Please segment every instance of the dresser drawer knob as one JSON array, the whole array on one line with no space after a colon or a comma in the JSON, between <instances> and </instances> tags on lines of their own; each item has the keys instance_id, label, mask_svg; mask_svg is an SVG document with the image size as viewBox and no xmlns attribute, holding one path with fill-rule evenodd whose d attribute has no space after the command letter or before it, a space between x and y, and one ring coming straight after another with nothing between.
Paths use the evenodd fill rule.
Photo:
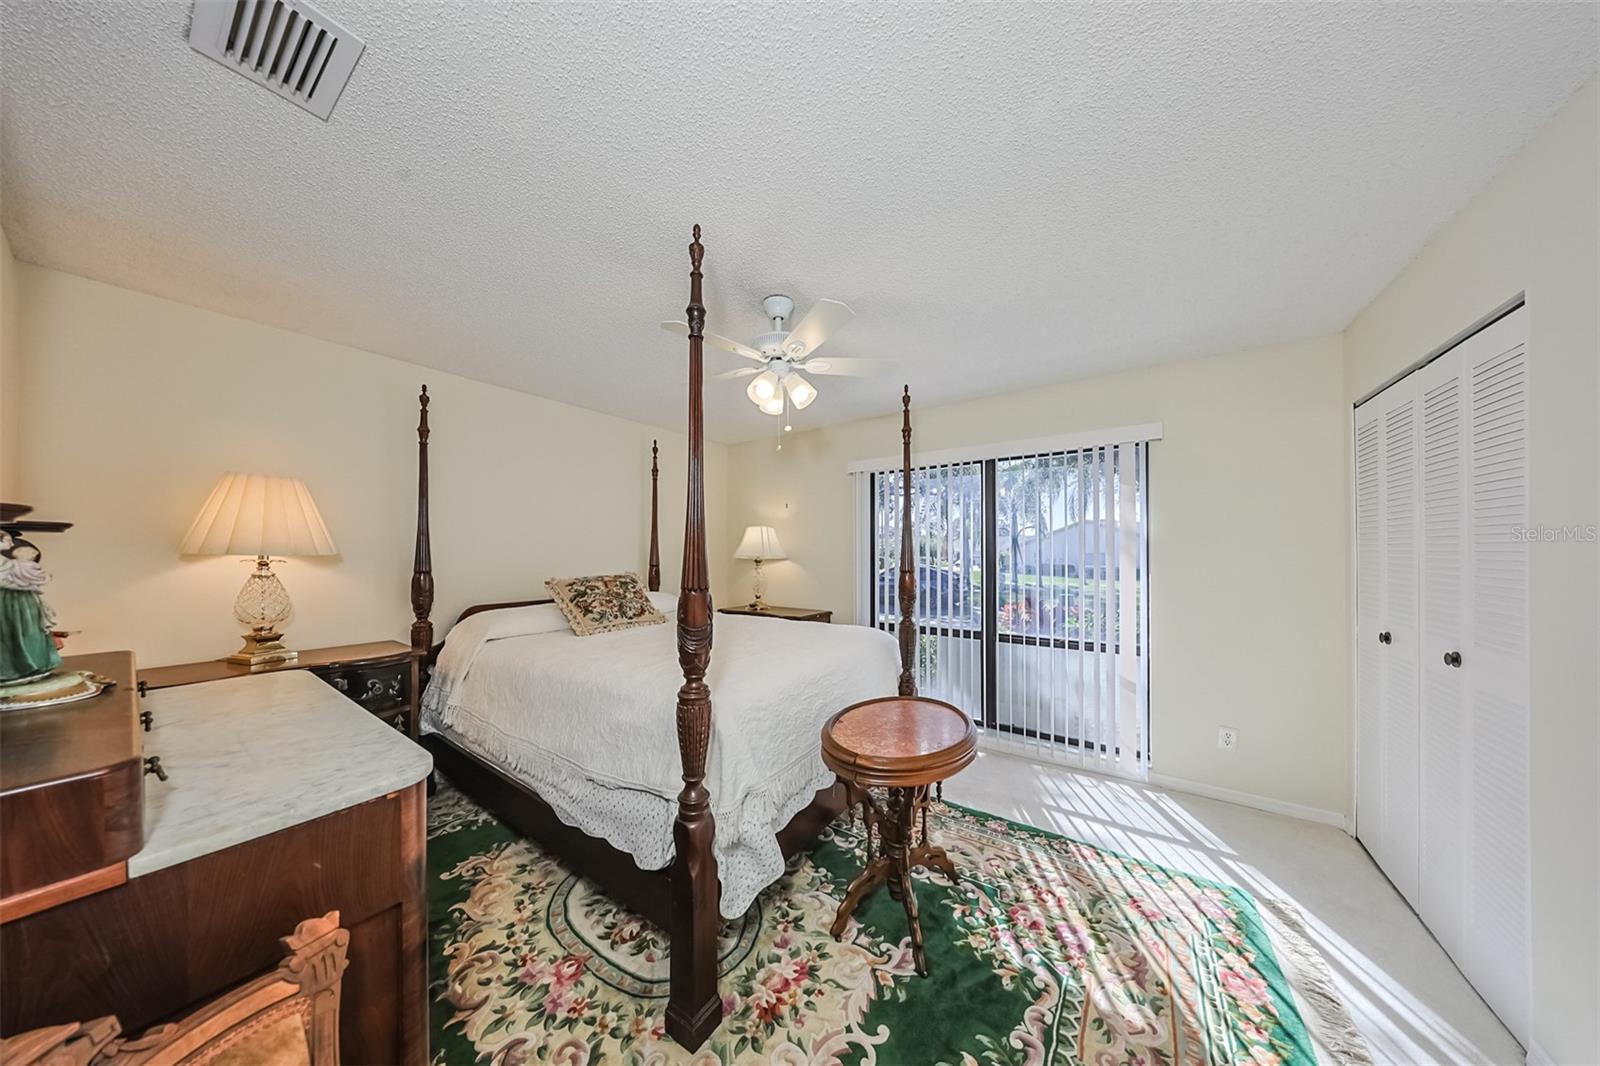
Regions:
<instances>
[{"instance_id":1,"label":"dresser drawer knob","mask_svg":"<svg viewBox=\"0 0 1600 1066\"><path fill-rule=\"evenodd\" d=\"M147 709L142 709L139 713L139 721L144 732L150 732L153 726L153 712Z\"/></svg>"},{"instance_id":2,"label":"dresser drawer knob","mask_svg":"<svg viewBox=\"0 0 1600 1066\"><path fill-rule=\"evenodd\" d=\"M159 756L147 756L144 760L144 772L147 774L153 774L157 777L159 781L166 782L168 779L168 774L161 764L161 760Z\"/></svg>"}]
</instances>

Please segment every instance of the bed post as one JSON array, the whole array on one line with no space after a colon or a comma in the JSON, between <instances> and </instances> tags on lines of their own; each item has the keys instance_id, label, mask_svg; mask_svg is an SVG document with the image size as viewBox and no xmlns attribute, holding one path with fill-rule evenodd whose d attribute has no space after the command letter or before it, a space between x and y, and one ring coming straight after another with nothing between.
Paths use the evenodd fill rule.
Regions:
<instances>
[{"instance_id":1,"label":"bed post","mask_svg":"<svg viewBox=\"0 0 1600 1066\"><path fill-rule=\"evenodd\" d=\"M692 265L690 302L686 310L689 332L688 486L682 572L677 613L677 644L684 682L677 695L676 722L684 786L679 796L674 831L675 856L671 873L670 992L665 1025L670 1035L685 1049L697 1050L721 1022L721 1002L717 986L717 938L720 927L719 882L713 848L714 824L704 779L712 712L710 693L705 681L711 653L713 629L708 583L703 474L703 333L705 314L702 297L700 226L695 225L689 250Z\"/></svg>"},{"instance_id":2,"label":"bed post","mask_svg":"<svg viewBox=\"0 0 1600 1066\"><path fill-rule=\"evenodd\" d=\"M431 609L434 597L429 526L428 410L429 398L426 385L422 385L419 397L420 417L418 428L418 469L417 514L413 571L410 590L414 621L411 628L412 649L426 656L432 651L433 629L431 622Z\"/></svg>"},{"instance_id":3,"label":"bed post","mask_svg":"<svg viewBox=\"0 0 1600 1066\"><path fill-rule=\"evenodd\" d=\"M900 613L897 629L901 667L897 693L904 698L917 695L915 672L918 633L914 613L917 591L917 583L912 526L912 489L910 396L908 384L903 391L903 416L902 511L898 598Z\"/></svg>"},{"instance_id":4,"label":"bed post","mask_svg":"<svg viewBox=\"0 0 1600 1066\"><path fill-rule=\"evenodd\" d=\"M647 578L648 591L656 592L660 590L660 571L658 521L658 493L659 471L658 464L659 442L652 440L650 537Z\"/></svg>"}]
</instances>

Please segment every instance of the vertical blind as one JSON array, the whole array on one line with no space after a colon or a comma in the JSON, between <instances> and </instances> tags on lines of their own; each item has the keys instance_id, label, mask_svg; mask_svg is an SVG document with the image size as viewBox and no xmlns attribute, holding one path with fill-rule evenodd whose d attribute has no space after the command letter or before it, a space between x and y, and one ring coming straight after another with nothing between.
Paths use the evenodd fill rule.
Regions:
<instances>
[{"instance_id":1,"label":"vertical blind","mask_svg":"<svg viewBox=\"0 0 1600 1066\"><path fill-rule=\"evenodd\" d=\"M912 539L916 557L919 692L960 706L992 737L1037 757L1140 778L1148 769L1148 546L1146 532L1147 443L1133 442L944 462L914 468L912 480ZM891 633L898 625L897 584L902 516L901 471L877 470L864 473L866 571L862 576L870 623Z\"/></svg>"}]
</instances>

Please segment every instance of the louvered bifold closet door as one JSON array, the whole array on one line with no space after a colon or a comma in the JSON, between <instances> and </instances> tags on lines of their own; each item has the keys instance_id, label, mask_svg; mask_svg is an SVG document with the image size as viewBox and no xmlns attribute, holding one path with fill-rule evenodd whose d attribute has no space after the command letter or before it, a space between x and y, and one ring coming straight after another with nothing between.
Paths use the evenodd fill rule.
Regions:
<instances>
[{"instance_id":1,"label":"louvered bifold closet door","mask_svg":"<svg viewBox=\"0 0 1600 1066\"><path fill-rule=\"evenodd\" d=\"M1382 426L1377 402L1370 402L1357 409L1355 424L1355 487L1357 579L1356 786L1357 834L1374 858L1382 853L1383 733L1381 714L1382 673L1384 645L1378 640L1382 627Z\"/></svg>"},{"instance_id":2,"label":"louvered bifold closet door","mask_svg":"<svg viewBox=\"0 0 1600 1066\"><path fill-rule=\"evenodd\" d=\"M1527 417L1526 311L1519 308L1358 407L1354 428L1357 592L1356 792L1358 836L1512 1033L1527 1044L1530 1011L1529 764Z\"/></svg>"},{"instance_id":3,"label":"louvered bifold closet door","mask_svg":"<svg viewBox=\"0 0 1600 1066\"><path fill-rule=\"evenodd\" d=\"M1468 604L1464 587L1467 547L1466 417L1458 347L1421 369L1415 374L1421 410L1421 627L1419 677L1420 817L1418 910L1446 950L1458 954L1466 940L1464 900L1467 874L1467 830L1470 734L1462 671L1452 665L1451 654L1461 648L1466 633Z\"/></svg>"},{"instance_id":4,"label":"louvered bifold closet door","mask_svg":"<svg viewBox=\"0 0 1600 1066\"><path fill-rule=\"evenodd\" d=\"M1393 883L1415 907L1418 896L1419 785L1418 643L1419 639L1419 426L1417 384L1414 376L1397 383L1378 398L1382 447L1382 633L1379 696L1381 724L1381 827L1377 859Z\"/></svg>"},{"instance_id":5,"label":"louvered bifold closet door","mask_svg":"<svg viewBox=\"0 0 1600 1066\"><path fill-rule=\"evenodd\" d=\"M1462 404L1469 417L1465 453L1467 495L1467 564L1464 588L1470 628L1460 649L1465 719L1469 735L1464 912L1466 936L1456 957L1464 972L1513 1033L1527 1045L1530 1009L1530 736L1528 642L1527 310L1522 308L1460 344Z\"/></svg>"}]
</instances>

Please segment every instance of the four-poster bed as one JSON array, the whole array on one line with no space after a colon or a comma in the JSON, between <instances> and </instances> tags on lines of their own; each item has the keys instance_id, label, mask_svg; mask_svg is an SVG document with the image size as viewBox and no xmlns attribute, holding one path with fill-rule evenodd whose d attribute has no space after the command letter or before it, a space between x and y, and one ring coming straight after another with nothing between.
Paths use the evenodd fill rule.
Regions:
<instances>
[{"instance_id":1,"label":"four-poster bed","mask_svg":"<svg viewBox=\"0 0 1600 1066\"><path fill-rule=\"evenodd\" d=\"M548 598L476 605L462 612L449 649L434 645L430 614L434 595L428 513L428 394L419 396L417 530L412 582L413 644L436 668L433 730L423 738L439 769L468 794L616 900L658 925L670 939L670 984L665 1027L679 1045L697 1049L720 1023L717 938L728 905L747 906L753 868L768 882L846 806L845 788L820 761L819 723L854 698L914 693L915 591L909 520L902 525L898 651L886 635L866 627L785 626L725 615L717 669L719 712L713 723L711 689L713 616L708 584L703 462L703 361L702 246L697 225L690 250L688 470L684 549L674 634L657 624L599 637L574 637L539 616ZM612 796L670 819L670 838L654 841L622 829L594 831L608 819L583 803L603 804ZM659 447L652 443L648 591L656 601L660 585L658 521ZM643 685L665 709L659 667L670 660L673 639L680 678L670 727L637 690ZM670 744L675 733L677 754L668 783L626 765ZM800 783L797 793L730 793L745 783L752 765L773 778ZM778 642L811 641L818 650L785 676ZM592 703L556 707L577 682L601 674ZM910 390L901 399L906 486L910 479ZM594 777L568 787L549 768L577 766ZM602 742L626 734L642 752L621 752ZM503 695L494 717L477 713L495 691ZM587 727L597 730L586 751L574 737ZM787 776L777 768L784 756L794 761ZM726 865L733 853L743 865Z\"/></svg>"}]
</instances>

